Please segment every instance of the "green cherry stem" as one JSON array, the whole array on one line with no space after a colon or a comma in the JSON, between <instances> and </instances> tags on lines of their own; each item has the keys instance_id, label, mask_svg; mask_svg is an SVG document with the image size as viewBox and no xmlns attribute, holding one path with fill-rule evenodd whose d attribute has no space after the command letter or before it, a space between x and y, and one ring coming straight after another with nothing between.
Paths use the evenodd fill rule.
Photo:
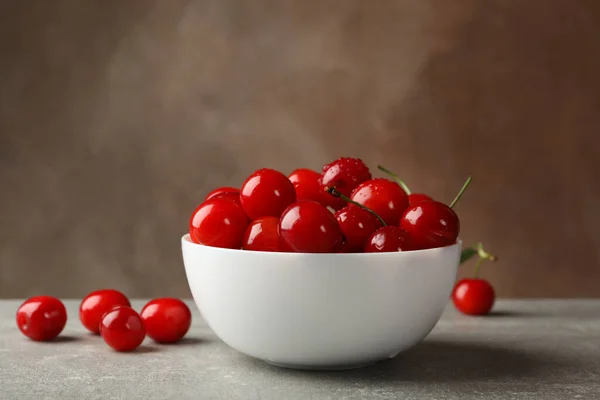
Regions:
<instances>
[{"instance_id":1,"label":"green cherry stem","mask_svg":"<svg viewBox=\"0 0 600 400\"><path fill-rule=\"evenodd\" d=\"M482 264L484 260L483 258L479 258L476 263L475 267L474 278L477 280L481 265Z\"/></svg>"},{"instance_id":2,"label":"green cherry stem","mask_svg":"<svg viewBox=\"0 0 600 400\"><path fill-rule=\"evenodd\" d=\"M399 178L399 176L382 166L378 165L377 168L391 177L398 183L406 193L408 195L412 194L411 193L411 192L407 185Z\"/></svg>"},{"instance_id":3,"label":"green cherry stem","mask_svg":"<svg viewBox=\"0 0 600 400\"><path fill-rule=\"evenodd\" d=\"M383 219L375 212L369 208L357 202L352 200L346 196L344 195L333 187L327 187L326 190L327 192L335 197L337 197L341 198L347 202L354 205L359 207L369 212L377 218L381 222L383 226L387 226L387 225Z\"/></svg>"},{"instance_id":4,"label":"green cherry stem","mask_svg":"<svg viewBox=\"0 0 600 400\"><path fill-rule=\"evenodd\" d=\"M480 258L494 262L498 260L498 257L489 253L484 250L483 243L479 242L478 244L477 242L477 252Z\"/></svg>"},{"instance_id":5,"label":"green cherry stem","mask_svg":"<svg viewBox=\"0 0 600 400\"><path fill-rule=\"evenodd\" d=\"M472 177L468 177L468 178L455 198L450 205L450 209L451 207L452 209L462 196L466 189L469 185L472 179Z\"/></svg>"},{"instance_id":6,"label":"green cherry stem","mask_svg":"<svg viewBox=\"0 0 600 400\"><path fill-rule=\"evenodd\" d=\"M482 263L487 260L493 262L497 261L498 257L489 253L484 250L483 245L481 242L477 243L476 250L479 257L479 258L475 266L474 278L477 279Z\"/></svg>"}]
</instances>

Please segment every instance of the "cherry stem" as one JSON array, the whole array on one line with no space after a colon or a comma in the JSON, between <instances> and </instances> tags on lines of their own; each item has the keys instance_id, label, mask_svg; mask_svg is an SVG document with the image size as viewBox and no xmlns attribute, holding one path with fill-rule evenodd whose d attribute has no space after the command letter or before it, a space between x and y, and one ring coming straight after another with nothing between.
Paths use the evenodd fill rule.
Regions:
<instances>
[{"instance_id":1,"label":"cherry stem","mask_svg":"<svg viewBox=\"0 0 600 400\"><path fill-rule=\"evenodd\" d=\"M407 185L399 178L399 176L382 166L378 165L377 168L383 172L394 178L396 182L400 185L407 195L411 195L411 192Z\"/></svg>"},{"instance_id":2,"label":"cherry stem","mask_svg":"<svg viewBox=\"0 0 600 400\"><path fill-rule=\"evenodd\" d=\"M481 265L482 264L484 260L483 258L479 258L476 263L475 267L474 278L477 280Z\"/></svg>"},{"instance_id":3,"label":"cherry stem","mask_svg":"<svg viewBox=\"0 0 600 400\"><path fill-rule=\"evenodd\" d=\"M472 179L472 177L468 177L466 181L457 195L450 205L450 209L451 207L452 209L462 196L466 189L469 185Z\"/></svg>"},{"instance_id":4,"label":"cherry stem","mask_svg":"<svg viewBox=\"0 0 600 400\"><path fill-rule=\"evenodd\" d=\"M479 258L475 266L474 278L476 279L478 276L482 262L486 260L493 262L497 261L498 257L489 253L484 250L482 242L478 242L476 247L477 253L479 257Z\"/></svg>"},{"instance_id":5,"label":"cherry stem","mask_svg":"<svg viewBox=\"0 0 600 400\"><path fill-rule=\"evenodd\" d=\"M383 219L375 212L369 208L357 202L352 200L346 196L344 195L333 187L327 187L326 190L327 192L335 197L337 197L341 198L347 202L354 205L359 207L367 211L376 217L381 222L384 227L387 226L387 225Z\"/></svg>"}]
</instances>

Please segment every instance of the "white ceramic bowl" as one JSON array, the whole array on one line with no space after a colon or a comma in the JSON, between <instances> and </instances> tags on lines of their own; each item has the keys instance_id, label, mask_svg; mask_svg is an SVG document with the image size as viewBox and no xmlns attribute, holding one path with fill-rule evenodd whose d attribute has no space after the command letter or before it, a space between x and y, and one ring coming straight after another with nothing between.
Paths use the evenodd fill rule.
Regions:
<instances>
[{"instance_id":1,"label":"white ceramic bowl","mask_svg":"<svg viewBox=\"0 0 600 400\"><path fill-rule=\"evenodd\" d=\"M182 239L183 258L188 281L194 300L208 325L222 341L240 352L279 366L308 369L338 369L362 366L393 357L422 340L433 328L447 305L455 280L461 252L461 242L448 247L408 252L344 254L314 254L257 252L225 249L194 244L186 234Z\"/></svg>"}]
</instances>

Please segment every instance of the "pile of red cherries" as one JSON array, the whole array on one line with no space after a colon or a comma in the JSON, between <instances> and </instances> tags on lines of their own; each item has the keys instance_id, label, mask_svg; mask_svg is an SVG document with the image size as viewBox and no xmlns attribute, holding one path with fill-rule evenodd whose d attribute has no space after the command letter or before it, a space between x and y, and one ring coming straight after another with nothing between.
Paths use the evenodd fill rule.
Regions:
<instances>
[{"instance_id":1,"label":"pile of red cherries","mask_svg":"<svg viewBox=\"0 0 600 400\"><path fill-rule=\"evenodd\" d=\"M239 188L223 187L211 191L192 214L189 225L190 241L208 246L253 251L323 253L391 252L417 250L448 246L456 243L460 228L460 220L452 208L470 181L465 184L451 205L447 205L424 194L414 193L392 172L382 167L377 167L393 179L375 178L361 159L343 157L325 165L320 173L309 169L297 169L288 176L269 168L260 169L251 174Z\"/></svg>"},{"instance_id":2,"label":"pile of red cherries","mask_svg":"<svg viewBox=\"0 0 600 400\"><path fill-rule=\"evenodd\" d=\"M239 188L221 187L210 192L192 214L189 224L190 240L201 245L251 251L317 253L398 252L443 247L456 243L460 230L460 221L453 208L471 182L469 177L449 206L423 193L412 193L406 184L393 172L381 166L377 168L391 179L375 178L362 159L343 157L325 165L320 172L304 168L295 170L288 176L276 170L265 168L254 171ZM478 255L475 277L457 282L452 297L455 307L468 316L488 314L494 304L495 294L490 282L477 277L482 260L494 261L498 258L488 253L480 245L464 248L460 263Z\"/></svg>"},{"instance_id":3,"label":"pile of red cherries","mask_svg":"<svg viewBox=\"0 0 600 400\"><path fill-rule=\"evenodd\" d=\"M146 336L159 343L174 343L180 341L189 330L191 323L191 312L184 302L175 298L159 298L149 301L139 313L132 308L129 299L121 292L110 289L96 290L89 294L82 300L79 310L79 318L83 326L92 333L99 334L108 345L115 350L122 352L132 351L142 344ZM63 330L67 321L67 314L65 306L59 299L49 296L37 296L28 299L18 308L16 316L17 326L22 333L29 338L36 341L49 341L55 339Z\"/></svg>"}]
</instances>

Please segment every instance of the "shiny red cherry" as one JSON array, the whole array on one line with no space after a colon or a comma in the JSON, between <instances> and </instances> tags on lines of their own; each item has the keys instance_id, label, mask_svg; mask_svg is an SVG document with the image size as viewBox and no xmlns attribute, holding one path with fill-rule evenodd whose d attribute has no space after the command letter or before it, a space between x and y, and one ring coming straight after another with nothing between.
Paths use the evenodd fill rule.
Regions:
<instances>
[{"instance_id":1,"label":"shiny red cherry","mask_svg":"<svg viewBox=\"0 0 600 400\"><path fill-rule=\"evenodd\" d=\"M341 248L343 239L341 230L336 219L333 215L325 206L313 201L307 200L291 204L282 214L279 225L279 232L282 239L287 247L296 252L311 253L337 253Z\"/></svg>"},{"instance_id":2,"label":"shiny red cherry","mask_svg":"<svg viewBox=\"0 0 600 400\"><path fill-rule=\"evenodd\" d=\"M362 160L356 158L342 157L324 166L322 170L321 179L322 185L326 187L334 187L341 193L347 196L361 183L371 179L372 176L368 168Z\"/></svg>"},{"instance_id":3,"label":"shiny red cherry","mask_svg":"<svg viewBox=\"0 0 600 400\"><path fill-rule=\"evenodd\" d=\"M346 203L342 200L332 196L325 192L321 184L321 175L313 170L307 169L297 169L291 173L288 177L293 184L296 190L296 201L307 200L317 201L323 205L331 207L333 209L341 209Z\"/></svg>"},{"instance_id":4,"label":"shiny red cherry","mask_svg":"<svg viewBox=\"0 0 600 400\"><path fill-rule=\"evenodd\" d=\"M367 239L364 248L364 252L395 252L407 250L403 232L396 226L388 226L382 227L373 232Z\"/></svg>"},{"instance_id":5,"label":"shiny red cherry","mask_svg":"<svg viewBox=\"0 0 600 400\"><path fill-rule=\"evenodd\" d=\"M376 213L384 220L387 225L397 225L400 218L408 205L408 201L407 196L403 189L395 182L382 178L377 178L361 183L353 192L350 199L372 210Z\"/></svg>"},{"instance_id":6,"label":"shiny red cherry","mask_svg":"<svg viewBox=\"0 0 600 400\"><path fill-rule=\"evenodd\" d=\"M122 293L116 290L110 289L104 289L91 292L84 298L80 304L79 311L79 317L81 322L85 328L94 333L99 333L99 325L104 314L117 306L130 306L130 303L127 297Z\"/></svg>"},{"instance_id":7,"label":"shiny red cherry","mask_svg":"<svg viewBox=\"0 0 600 400\"><path fill-rule=\"evenodd\" d=\"M155 341L161 343L174 343L182 339L188 331L191 325L192 316L189 307L182 301L175 298L159 298L149 301L143 308L140 314L145 326L147 335Z\"/></svg>"},{"instance_id":8,"label":"shiny red cherry","mask_svg":"<svg viewBox=\"0 0 600 400\"><path fill-rule=\"evenodd\" d=\"M143 341L146 334L146 330L143 322L139 314L129 306L117 306L103 316L100 325L100 334L106 343L115 350L122 352L132 351L138 347Z\"/></svg>"},{"instance_id":9,"label":"shiny red cherry","mask_svg":"<svg viewBox=\"0 0 600 400\"><path fill-rule=\"evenodd\" d=\"M484 315L489 313L493 306L495 301L495 293L491 284L487 280L476 278L467 278L459 281L455 286L452 295L453 302L456 308L463 313L469 315Z\"/></svg>"},{"instance_id":10,"label":"shiny red cherry","mask_svg":"<svg viewBox=\"0 0 600 400\"><path fill-rule=\"evenodd\" d=\"M291 181L284 175L280 172L267 168L263 168L250 175L243 184L241 188L241 201L242 207L248 217L252 220L267 216L280 217L282 212L291 204L296 200L296 191Z\"/></svg>"},{"instance_id":11,"label":"shiny red cherry","mask_svg":"<svg viewBox=\"0 0 600 400\"><path fill-rule=\"evenodd\" d=\"M268 216L269 217L263 217L253 221L247 227L242 243L242 249L254 251L265 251L274 252L281 251L280 238L278 231L279 219L280 218Z\"/></svg>"},{"instance_id":12,"label":"shiny red cherry","mask_svg":"<svg viewBox=\"0 0 600 400\"><path fill-rule=\"evenodd\" d=\"M209 246L225 248L237 249L241 248L244 233L248 224L248 220L242 208L235 203L225 198L220 198L216 197L204 202L193 213L190 220L190 237L193 242Z\"/></svg>"},{"instance_id":13,"label":"shiny red cherry","mask_svg":"<svg viewBox=\"0 0 600 400\"><path fill-rule=\"evenodd\" d=\"M235 202L241 206L240 197L240 190L236 188L232 187L220 187L213 190L205 197L204 201L206 201L215 198L225 198Z\"/></svg>"},{"instance_id":14,"label":"shiny red cherry","mask_svg":"<svg viewBox=\"0 0 600 400\"><path fill-rule=\"evenodd\" d=\"M328 187L333 187L342 194L349 197L352 192L359 184L372 178L370 170L361 159L356 158L342 157L324 166L322 170L320 181L321 189L325 194L324 204L336 210L343 208L346 204L342 199L329 195L326 191Z\"/></svg>"},{"instance_id":15,"label":"shiny red cherry","mask_svg":"<svg viewBox=\"0 0 600 400\"><path fill-rule=\"evenodd\" d=\"M420 202L425 201L430 201L434 200L430 197L424 194L418 193L412 193L408 195L408 198L409 206L411 206Z\"/></svg>"},{"instance_id":16,"label":"shiny red cherry","mask_svg":"<svg viewBox=\"0 0 600 400\"><path fill-rule=\"evenodd\" d=\"M409 249L416 250L448 246L456 242L460 229L460 223L457 215L448 205L433 200L428 202L421 202L407 208L400 220L400 228L407 234Z\"/></svg>"},{"instance_id":17,"label":"shiny red cherry","mask_svg":"<svg viewBox=\"0 0 600 400\"><path fill-rule=\"evenodd\" d=\"M49 296L38 296L27 299L18 309L16 315L16 320L17 326L22 333L29 338L35 341L48 341L57 337L65 327L67 319L67 314L65 306L59 299Z\"/></svg>"},{"instance_id":18,"label":"shiny red cherry","mask_svg":"<svg viewBox=\"0 0 600 400\"><path fill-rule=\"evenodd\" d=\"M296 201L311 200L321 202L323 195L319 180L321 175L315 171L310 169L302 168L293 171L288 177L294 186L296 193Z\"/></svg>"},{"instance_id":19,"label":"shiny red cherry","mask_svg":"<svg viewBox=\"0 0 600 400\"><path fill-rule=\"evenodd\" d=\"M367 240L375 230L382 226L381 222L370 212L354 205L349 205L336 212L335 216L342 231L344 238L343 252L362 252L365 246Z\"/></svg>"}]
</instances>

